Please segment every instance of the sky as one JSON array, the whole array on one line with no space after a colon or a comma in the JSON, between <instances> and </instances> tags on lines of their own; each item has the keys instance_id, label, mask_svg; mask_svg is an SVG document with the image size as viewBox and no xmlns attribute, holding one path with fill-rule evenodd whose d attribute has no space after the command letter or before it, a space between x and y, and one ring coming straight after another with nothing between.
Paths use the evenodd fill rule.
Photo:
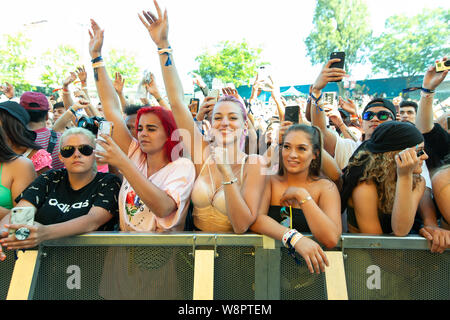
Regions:
<instances>
[{"instance_id":1,"label":"sky","mask_svg":"<svg viewBox=\"0 0 450 320\"><path fill-rule=\"evenodd\" d=\"M262 47L262 60L270 63L272 76L279 86L308 84L313 82L322 66L318 65L313 66L306 52L304 41L312 29L312 21L315 5L315 0L159 0L159 4L162 9L167 8L169 20L169 40L174 51L174 57L186 94L194 89L188 72L198 68L194 58L205 50L224 40L239 41L246 39L252 47ZM37 1L23 0L10 1L0 20L0 34L22 31L32 40L31 46L34 55L38 55L61 44L67 44L76 48L81 57L79 63L89 66L88 36L89 19L93 18L105 31L104 53L111 49L124 49L136 56L136 60L142 71L149 70L155 74L157 82L162 83L159 62L155 46L146 30L136 15L146 9L155 12L152 0L131 0L122 1L88 0L66 1L44 0ZM383 31L385 19L395 14L415 15L425 8L450 7L448 0L366 0L370 14L366 22L371 25L375 36ZM356 66L350 79L359 80L367 78L370 71L370 65ZM27 76L35 81L38 71L34 71ZM43 19L47 22L32 24ZM386 75L378 74L375 79Z\"/></svg>"}]
</instances>

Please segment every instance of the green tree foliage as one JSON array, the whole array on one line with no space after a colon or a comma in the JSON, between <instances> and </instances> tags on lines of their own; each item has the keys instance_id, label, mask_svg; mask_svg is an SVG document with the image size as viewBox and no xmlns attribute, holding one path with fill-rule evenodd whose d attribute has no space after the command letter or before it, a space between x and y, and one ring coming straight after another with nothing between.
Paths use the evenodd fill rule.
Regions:
<instances>
[{"instance_id":1,"label":"green tree foliage","mask_svg":"<svg viewBox=\"0 0 450 320\"><path fill-rule=\"evenodd\" d=\"M8 82L14 86L17 94L23 91L30 90L32 86L24 81L26 70L34 64L34 58L30 57L29 48L30 39L26 38L23 33L18 33L13 35L4 35L0 43L0 83Z\"/></svg>"},{"instance_id":2,"label":"green tree foliage","mask_svg":"<svg viewBox=\"0 0 450 320\"><path fill-rule=\"evenodd\" d=\"M212 53L207 50L203 53L195 58L199 65L198 70L193 71L200 75L207 85L210 87L214 78L220 79L224 83L232 83L237 87L248 82L256 76L257 68L261 65L268 64L260 61L261 48L251 48L245 40L241 42L222 41L216 45L217 53Z\"/></svg>"},{"instance_id":3,"label":"green tree foliage","mask_svg":"<svg viewBox=\"0 0 450 320\"><path fill-rule=\"evenodd\" d=\"M314 28L305 41L305 42L312 64L325 64L329 59L331 52L336 51L345 51L346 55L345 64L345 69L349 74L351 66L365 61L372 44L372 31L370 27L367 5L361 0L317 0L313 21Z\"/></svg>"},{"instance_id":4,"label":"green tree foliage","mask_svg":"<svg viewBox=\"0 0 450 320\"><path fill-rule=\"evenodd\" d=\"M385 30L375 41L375 47L374 54L370 57L375 72L386 71L392 76L412 76L424 73L431 64L436 60L446 55L450 54L450 38L448 21L450 21L450 10L446 10L438 8L433 10L427 9L415 16L396 15L387 19L385 23Z\"/></svg>"},{"instance_id":5,"label":"green tree foliage","mask_svg":"<svg viewBox=\"0 0 450 320\"><path fill-rule=\"evenodd\" d=\"M117 71L126 79L126 85L135 85L141 80L139 75L140 71L139 67L137 67L135 57L131 54L123 50L119 50L111 49L106 56L107 66L108 71L112 80L114 78Z\"/></svg>"},{"instance_id":6,"label":"green tree foliage","mask_svg":"<svg viewBox=\"0 0 450 320\"><path fill-rule=\"evenodd\" d=\"M69 76L70 72L75 72L76 68L79 64L79 55L76 50L72 47L68 45L60 45L54 50L49 50L44 53L41 58L44 71L41 75L41 80L46 86L51 87L57 88L62 86L63 81Z\"/></svg>"}]
</instances>

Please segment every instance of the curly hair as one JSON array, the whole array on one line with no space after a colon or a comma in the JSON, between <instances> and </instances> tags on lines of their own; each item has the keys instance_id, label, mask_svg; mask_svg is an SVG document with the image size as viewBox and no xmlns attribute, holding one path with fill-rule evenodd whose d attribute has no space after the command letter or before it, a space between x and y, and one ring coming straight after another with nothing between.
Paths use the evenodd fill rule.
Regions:
<instances>
[{"instance_id":1,"label":"curly hair","mask_svg":"<svg viewBox=\"0 0 450 320\"><path fill-rule=\"evenodd\" d=\"M359 182L374 182L376 186L378 197L378 211L384 213L392 213L396 189L397 173L397 167L395 157L400 151L393 151L382 153L375 153L365 150L360 152L349 162L348 167L359 166L364 166L364 171L362 175L359 179ZM414 173L413 178L413 191L421 179L420 175Z\"/></svg>"}]
</instances>

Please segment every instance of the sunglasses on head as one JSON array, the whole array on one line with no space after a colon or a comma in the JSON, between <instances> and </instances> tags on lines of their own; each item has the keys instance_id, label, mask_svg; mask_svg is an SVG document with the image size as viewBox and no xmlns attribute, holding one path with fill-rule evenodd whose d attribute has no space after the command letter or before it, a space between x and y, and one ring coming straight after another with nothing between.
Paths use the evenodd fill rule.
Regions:
<instances>
[{"instance_id":1,"label":"sunglasses on head","mask_svg":"<svg viewBox=\"0 0 450 320\"><path fill-rule=\"evenodd\" d=\"M77 148L82 155L89 156L93 153L94 148L92 146L88 145L82 145L76 146L78 147L68 145L61 148L60 152L62 157L67 158L71 157L75 152L75 148Z\"/></svg>"},{"instance_id":2,"label":"sunglasses on head","mask_svg":"<svg viewBox=\"0 0 450 320\"><path fill-rule=\"evenodd\" d=\"M372 120L376 114L377 118L381 121L384 121L390 118L392 118L392 114L390 112L386 111L380 111L376 113L371 111L368 111L363 114L363 120Z\"/></svg>"}]
</instances>

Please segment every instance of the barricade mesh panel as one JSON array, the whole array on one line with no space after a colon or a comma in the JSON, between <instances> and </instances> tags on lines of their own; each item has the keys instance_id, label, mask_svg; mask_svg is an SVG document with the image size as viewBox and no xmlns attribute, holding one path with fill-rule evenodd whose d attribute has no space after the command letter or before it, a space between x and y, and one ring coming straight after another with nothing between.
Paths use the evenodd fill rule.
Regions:
<instances>
[{"instance_id":1,"label":"barricade mesh panel","mask_svg":"<svg viewBox=\"0 0 450 320\"><path fill-rule=\"evenodd\" d=\"M193 288L193 257L188 254L193 249L188 247L46 247L42 250L47 254L42 259L37 281L34 299L69 300L132 299L159 300L163 299L178 300L191 300Z\"/></svg>"},{"instance_id":2,"label":"barricade mesh panel","mask_svg":"<svg viewBox=\"0 0 450 320\"><path fill-rule=\"evenodd\" d=\"M281 300L327 300L325 273L315 274L317 273L311 274L303 258L299 255L298 257L302 264L298 265L292 257L288 254L288 250L285 248L281 248L281 262L280 271L281 275L280 284L281 295L280 293Z\"/></svg>"},{"instance_id":3,"label":"barricade mesh panel","mask_svg":"<svg viewBox=\"0 0 450 320\"><path fill-rule=\"evenodd\" d=\"M15 262L14 252L10 250L3 250L7 257L5 258L7 259L2 262L0 262L0 300L5 300L7 296L13 271L14 270Z\"/></svg>"},{"instance_id":4,"label":"barricade mesh panel","mask_svg":"<svg viewBox=\"0 0 450 320\"><path fill-rule=\"evenodd\" d=\"M450 296L450 255L448 251L443 254L432 253L428 250L400 250L378 249L345 249L344 253L346 257L344 261L349 300L449 300Z\"/></svg>"},{"instance_id":5,"label":"barricade mesh panel","mask_svg":"<svg viewBox=\"0 0 450 320\"><path fill-rule=\"evenodd\" d=\"M255 257L250 253L254 252L254 247L237 247L218 247L216 252L220 255L215 259L214 266L214 300L254 300L255 264Z\"/></svg>"}]
</instances>

